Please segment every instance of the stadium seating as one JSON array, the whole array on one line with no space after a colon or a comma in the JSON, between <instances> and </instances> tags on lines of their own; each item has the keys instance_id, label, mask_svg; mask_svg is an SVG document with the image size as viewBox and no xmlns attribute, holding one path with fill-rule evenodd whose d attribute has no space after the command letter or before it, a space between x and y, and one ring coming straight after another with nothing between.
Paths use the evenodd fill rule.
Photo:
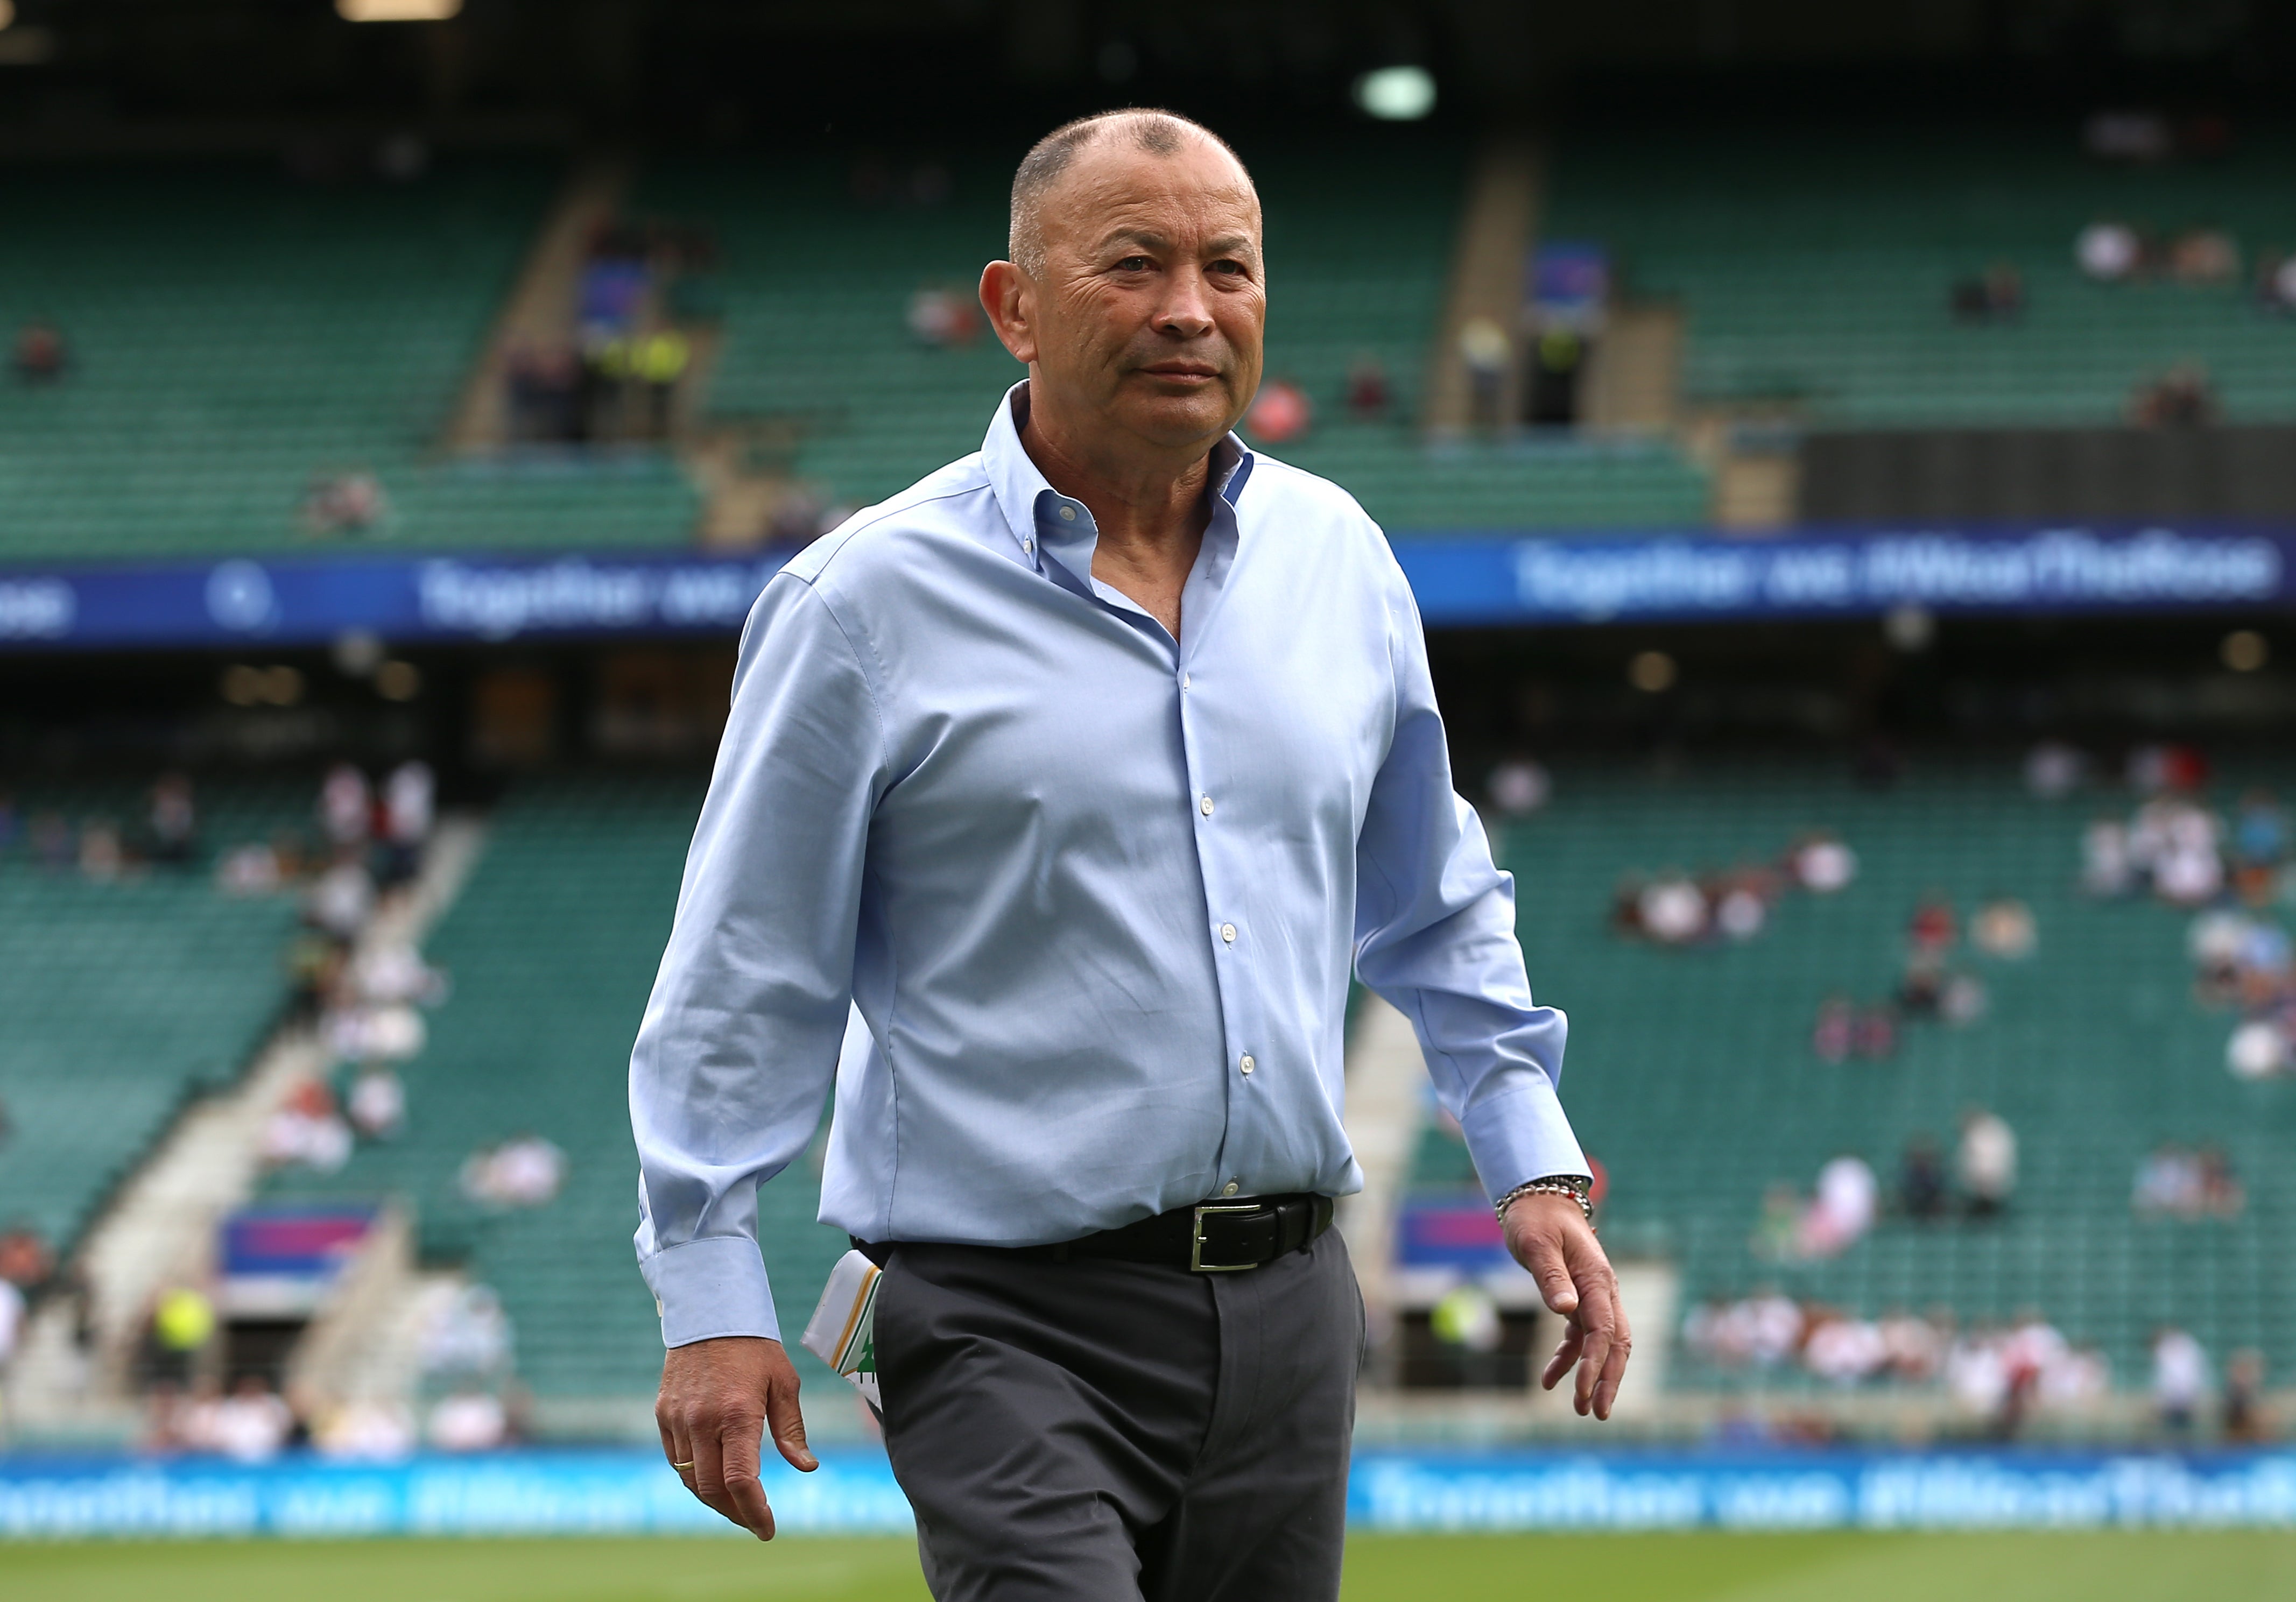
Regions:
<instances>
[{"instance_id":1,"label":"stadium seating","mask_svg":"<svg viewBox=\"0 0 2296 1602\"><path fill-rule=\"evenodd\" d=\"M644 176L636 205L649 213L712 225L725 248L722 282L713 287L726 331L709 402L718 415L794 420L805 429L794 470L841 504L870 503L978 446L995 396L1021 372L985 329L970 344L935 349L910 334L905 318L913 292L937 286L970 298L982 263L1003 254L1010 154L963 159L946 170L948 197L932 205L855 198L855 174L824 160L663 161ZM1440 313L1465 164L1464 150L1392 135L1344 151L1245 149L1266 201L1271 299L1267 376L1299 383L1316 409L1308 436L1274 447L1274 454L1341 482L1395 532L1484 527L1646 526L1704 520L1705 478L1671 445L1586 444L1567 439L1429 449L1418 434L1420 384ZM1348 371L1365 356L1384 369L1394 399L1385 420L1356 421L1345 405Z\"/></svg>"},{"instance_id":2,"label":"stadium seating","mask_svg":"<svg viewBox=\"0 0 2296 1602\"><path fill-rule=\"evenodd\" d=\"M1774 400L1805 405L1814 421L1834 425L2100 424L2120 421L2132 387L2178 363L2198 360L2211 374L2230 421L2296 419L2296 321L2259 312L2248 276L2260 253L2296 248L2296 228L2284 203L2296 149L2280 134L2257 134L2219 160L2112 168L2083 159L2068 130L1738 131L1705 127L1694 136L1613 130L1568 138L1558 151L1545 236L1607 244L1634 294L1677 299L1687 314L1686 396L1696 402ZM2165 238L2195 226L2229 230L2244 252L2234 282L2204 288L2162 282L2104 286L2083 279L2072 257L2078 231L2105 218L2150 227ZM1948 309L1950 287L1998 262L2014 265L2024 280L2025 313L2007 324L1957 325Z\"/></svg>"},{"instance_id":3,"label":"stadium seating","mask_svg":"<svg viewBox=\"0 0 2296 1602\"><path fill-rule=\"evenodd\" d=\"M299 511L314 477L365 470L380 478L390 512L359 544L472 549L683 543L694 525L695 494L674 464L653 454L586 465L568 460L478 467L430 459L434 443L550 197L554 171L541 161L451 161L406 184L298 183L269 168L250 166L32 169L11 173L6 255L0 262L0 334L34 315L53 319L69 342L70 370L53 383L0 383L0 561L341 547L306 533Z\"/></svg>"},{"instance_id":4,"label":"stadium seating","mask_svg":"<svg viewBox=\"0 0 2296 1602\"><path fill-rule=\"evenodd\" d=\"M2129 810L2125 790L2047 803L2026 795L2006 756L1996 762L1920 765L1895 789L1863 789L1830 766L1750 761L1663 772L1591 764L1560 767L1551 805L1504 834L1534 990L1573 1019L1564 1097L1586 1145L1609 1169L1606 1230L1627 1249L1669 1251L1682 1265L1684 1297L1744 1294L1765 1283L1866 1316L1943 1304L1965 1321L2037 1308L2070 1337L2100 1345L2122 1386L2144 1383L2148 1332L2161 1320L2184 1323L2216 1354L2255 1345L2280 1372L2296 1358L2296 1276L2276 1245L2296 1222L2283 1154L2296 1126L2296 1101L2287 1083L2241 1083L2225 1067L2231 1019L2193 1001L2185 915L2150 902L2095 903L2076 889L2081 829L2096 812ZM1925 1131L1951 1150L1959 1111L1972 1103L1995 1108L2018 1132L2022 1181L2012 1211L1997 1222L1885 1221L1838 1259L1794 1266L1756 1258L1748 1247L1767 1185L1784 1180L1807 1193L1822 1163L1843 1150L1863 1155L1890 1189L1906 1139ZM1971 1025L1906 1024L1894 1059L1827 1065L1812 1051L1811 1026L1829 993L1880 1001L1898 984L1913 905L1931 889L1950 896L1963 918L1995 895L2021 897L2038 920L2038 951L2024 961L1991 960L1960 945L1953 959L1990 990L1990 1010ZM1796 833L1814 826L1839 830L1863 865L1855 883L1833 896L1790 894L1761 935L1741 945L1669 951L1620 938L1604 925L1621 874L1774 861ZM2165 1139L2222 1144L2248 1189L2247 1212L2234 1222L2179 1224L2132 1219L2130 1185L2139 1159ZM1440 1197L1472 1179L1457 1138L1429 1129L1414 1174L1421 1193ZM2257 778L2286 790L2296 769L2249 764L2220 787L2220 800ZM1675 1383L1704 1386L1728 1377L1686 1363Z\"/></svg>"},{"instance_id":5,"label":"stadium seating","mask_svg":"<svg viewBox=\"0 0 2296 1602\"><path fill-rule=\"evenodd\" d=\"M464 891L426 944L426 955L452 977L453 996L431 1017L427 1050L406 1067L408 1126L397 1141L362 1147L346 1169L323 1179L296 1169L274 1177L275 1196L400 1194L414 1202L427 1251L466 1260L472 1274L496 1288L516 1327L521 1377L540 1396L586 1398L650 1394L660 1370L660 1329L632 1254L636 1173L626 1101L628 1052L668 932L683 860L701 794L697 781L600 779L537 781L515 790L494 815L485 852ZM784 1322L800 1328L844 1238L816 1222L818 1151L761 1190L760 1226ZM528 1132L551 1140L568 1155L568 1181L556 1200L530 1209L496 1210L463 1195L457 1173L473 1150ZM831 1378L803 1355L808 1381Z\"/></svg>"},{"instance_id":6,"label":"stadium seating","mask_svg":"<svg viewBox=\"0 0 2296 1602\"><path fill-rule=\"evenodd\" d=\"M91 880L75 866L45 867L30 860L21 830L0 846L0 1099L10 1126L0 1144L0 1228L26 1222L60 1249L69 1248L94 1207L148 1148L189 1091L224 1083L244 1065L286 999L280 952L296 918L291 898L235 899L218 893L203 865L132 870L111 881ZM275 787L207 787L201 795L204 837L212 846L262 838L300 815L298 798ZM52 813L73 826L102 818L130 830L142 814L143 797L129 789L43 786L16 794L17 821Z\"/></svg>"}]
</instances>

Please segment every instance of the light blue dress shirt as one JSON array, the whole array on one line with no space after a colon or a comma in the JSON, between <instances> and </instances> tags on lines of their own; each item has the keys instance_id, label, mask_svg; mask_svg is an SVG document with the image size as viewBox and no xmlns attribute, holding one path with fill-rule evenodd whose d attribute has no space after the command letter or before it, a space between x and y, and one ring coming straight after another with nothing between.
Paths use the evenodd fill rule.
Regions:
<instances>
[{"instance_id":1,"label":"light blue dress shirt","mask_svg":"<svg viewBox=\"0 0 2296 1602\"><path fill-rule=\"evenodd\" d=\"M1494 1195L1534 1176L1587 1170L1556 1096L1566 1020L1533 1001L1514 931L1513 887L1453 785L1414 601L1378 527L1341 489L1226 439L1213 455L1211 519L1183 594L1180 639L1090 572L1096 533L1087 509L1052 489L1020 443L1025 383L998 407L982 448L816 541L765 587L743 631L729 720L686 866L672 933L632 1055L630 1099L641 1173L637 1252L670 1344L779 1332L756 1237L756 1190L807 1148L834 1084L820 1217L865 1240L1050 1244L1219 1196L1356 1191L1362 1180L1342 1126L1343 1019L1350 969L1412 1019L1437 1088ZM839 1062L850 1000L868 1026L868 1049Z\"/></svg>"}]
</instances>

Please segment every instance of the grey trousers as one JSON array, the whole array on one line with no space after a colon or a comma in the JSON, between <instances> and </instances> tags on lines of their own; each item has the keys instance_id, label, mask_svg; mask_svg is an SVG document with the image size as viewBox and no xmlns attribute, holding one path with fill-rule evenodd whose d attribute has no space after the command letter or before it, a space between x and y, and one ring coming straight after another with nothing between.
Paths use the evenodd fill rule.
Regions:
<instances>
[{"instance_id":1,"label":"grey trousers","mask_svg":"<svg viewBox=\"0 0 2296 1602\"><path fill-rule=\"evenodd\" d=\"M876 1359L890 1465L917 1515L922 1566L937 1602L1332 1602L1340 1585L1347 1467L1364 1336L1363 1306L1341 1237L1330 1230L1307 1248L1249 1271L1199 1276L1183 1269L1081 1258L1057 1263L964 1246L894 1245L887 1256L875 1312Z\"/></svg>"}]
</instances>

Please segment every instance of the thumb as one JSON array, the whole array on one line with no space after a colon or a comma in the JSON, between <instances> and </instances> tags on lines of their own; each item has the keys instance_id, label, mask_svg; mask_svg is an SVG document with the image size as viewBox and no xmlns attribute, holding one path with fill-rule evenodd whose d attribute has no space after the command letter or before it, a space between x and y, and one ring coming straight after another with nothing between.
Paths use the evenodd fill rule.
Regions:
<instances>
[{"instance_id":1,"label":"thumb","mask_svg":"<svg viewBox=\"0 0 2296 1602\"><path fill-rule=\"evenodd\" d=\"M785 1382L778 1380L769 1387L767 1404L768 1427L777 1450L786 1461L801 1471L810 1472L818 1467L818 1460L808 1449L797 1385L791 1374Z\"/></svg>"}]
</instances>

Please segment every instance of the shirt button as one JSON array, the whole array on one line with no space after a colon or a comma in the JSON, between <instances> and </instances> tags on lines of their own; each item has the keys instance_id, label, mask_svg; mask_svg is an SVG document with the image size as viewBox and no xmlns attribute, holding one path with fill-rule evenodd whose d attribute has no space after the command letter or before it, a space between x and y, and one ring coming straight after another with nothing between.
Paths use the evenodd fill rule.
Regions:
<instances>
[{"instance_id":1,"label":"shirt button","mask_svg":"<svg viewBox=\"0 0 2296 1602\"><path fill-rule=\"evenodd\" d=\"M1073 506L1063 505L1059 508L1059 516L1064 521L1074 522L1076 516L1076 511Z\"/></svg>"},{"instance_id":2,"label":"shirt button","mask_svg":"<svg viewBox=\"0 0 2296 1602\"><path fill-rule=\"evenodd\" d=\"M1222 1196L1233 1197L1238 1193L1240 1186L1238 1181L1231 1181L1225 1185L1222 1190Z\"/></svg>"},{"instance_id":3,"label":"shirt button","mask_svg":"<svg viewBox=\"0 0 2296 1602\"><path fill-rule=\"evenodd\" d=\"M1202 815L1208 816L1212 815L1214 809L1214 801L1208 794L1201 797L1200 802L1200 811Z\"/></svg>"},{"instance_id":4,"label":"shirt button","mask_svg":"<svg viewBox=\"0 0 2296 1602\"><path fill-rule=\"evenodd\" d=\"M1236 937L1236 927L1232 923L1223 923L1220 927L1219 934L1225 943L1232 944Z\"/></svg>"},{"instance_id":5,"label":"shirt button","mask_svg":"<svg viewBox=\"0 0 2296 1602\"><path fill-rule=\"evenodd\" d=\"M1250 1076L1254 1071L1256 1065L1254 1058L1250 1054L1244 1054L1240 1060L1240 1072L1246 1076Z\"/></svg>"},{"instance_id":6,"label":"shirt button","mask_svg":"<svg viewBox=\"0 0 2296 1602\"><path fill-rule=\"evenodd\" d=\"M1185 691L1192 687L1192 678L1189 674L1184 673L1181 681L1181 686Z\"/></svg>"},{"instance_id":7,"label":"shirt button","mask_svg":"<svg viewBox=\"0 0 2296 1602\"><path fill-rule=\"evenodd\" d=\"M1024 540L1022 546L1024 553L1033 554L1034 544L1033 540Z\"/></svg>"}]
</instances>

